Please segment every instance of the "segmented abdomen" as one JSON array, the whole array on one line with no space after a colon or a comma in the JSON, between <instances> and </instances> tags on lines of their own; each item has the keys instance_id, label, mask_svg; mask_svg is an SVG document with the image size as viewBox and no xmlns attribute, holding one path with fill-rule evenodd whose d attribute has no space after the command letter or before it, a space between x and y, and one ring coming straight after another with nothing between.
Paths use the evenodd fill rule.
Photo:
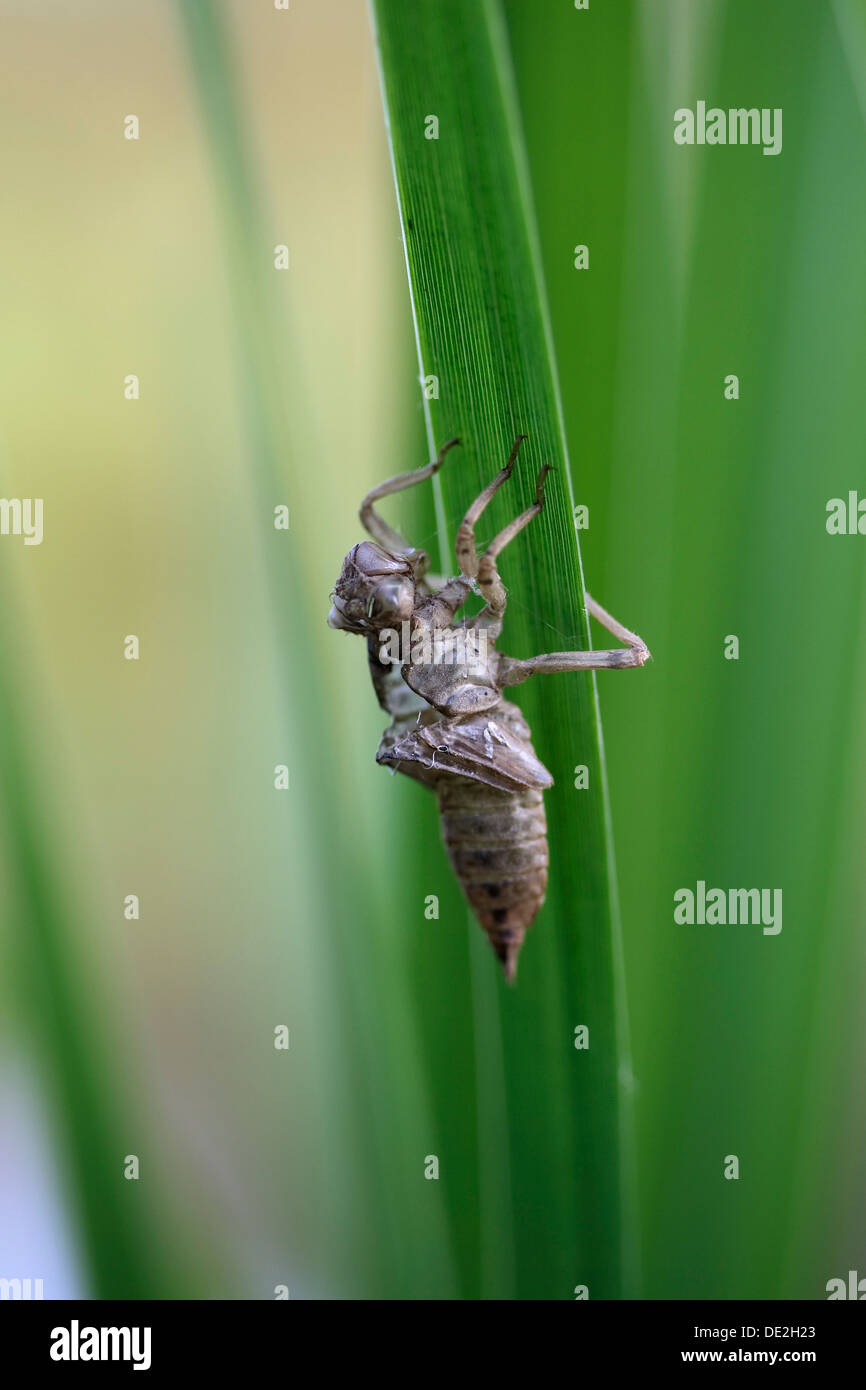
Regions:
<instances>
[{"instance_id":1,"label":"segmented abdomen","mask_svg":"<svg viewBox=\"0 0 866 1390\"><path fill-rule=\"evenodd\" d=\"M476 780L454 775L442 778L436 786L444 841L455 873L469 903L491 942L509 980L514 977L517 959L525 934L543 904L547 884L548 850L542 790L534 787L502 792Z\"/></svg>"}]
</instances>

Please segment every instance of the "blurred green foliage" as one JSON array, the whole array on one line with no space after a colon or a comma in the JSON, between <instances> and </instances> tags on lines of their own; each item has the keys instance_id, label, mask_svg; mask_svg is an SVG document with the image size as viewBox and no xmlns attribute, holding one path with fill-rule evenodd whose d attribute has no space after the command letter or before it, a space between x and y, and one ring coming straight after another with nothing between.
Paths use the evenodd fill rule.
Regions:
<instances>
[{"instance_id":1,"label":"blurred green foliage","mask_svg":"<svg viewBox=\"0 0 866 1390\"><path fill-rule=\"evenodd\" d=\"M558 780L549 802L556 880L523 951L518 990L509 992L447 869L432 798L373 764L381 724L361 644L325 628L329 589L357 532L356 504L374 481L423 461L429 450L368 20L354 0L322 0L284 12L238 3L91 4L82 16L53 1L4 19L9 65L0 110L17 137L7 165L5 314L0 353L3 495L45 497L44 545L3 537L2 1067L41 1062L55 1172L95 1295L271 1298L279 1282L295 1297L569 1297L590 1264L590 1296L619 1292L617 1235L607 1223L617 1179L608 1079L593 1092L564 1026L611 1002L587 987L610 977L609 937L590 930L602 911L601 826L578 823L568 764L594 760L565 731L590 725L590 679L563 675L525 694L538 749ZM822 1297L827 1278L863 1264L862 1087L864 737L863 538L826 535L825 503L859 486L863 434L866 28L860 0L818 6L732 0L594 5L506 0L504 6L578 501L590 508L581 548L590 591L647 639L656 660L641 673L600 675L632 1035L644 1297ZM467 446L440 497L404 498L388 513L434 550L522 424L525 382L543 380L535 421L550 415L536 328L519 363L510 341L495 398L476 393L468 337L444 342L431 309L428 347L464 364L458 397L436 403L434 433L467 432ZM550 509L503 558L511 598L503 647L520 655L582 638L576 592L557 583L573 561L562 469ZM784 152L675 146L672 112L699 101L784 108ZM697 881L784 888L783 932L674 925L673 892ZM508 150L493 88L478 128L469 97L485 59L484 26L473 54L451 50L463 86L402 93L405 115L450 114L481 151ZM449 208L463 248L487 193L478 177ZM515 480L514 500L526 501L541 450L560 446L541 432ZM512 320L532 285L493 281L491 298ZM431 13L400 39L420 71ZM498 22L494 4L461 6L467 22ZM122 660L128 632L141 635L142 661ZM141 1155L141 1181L122 1179L125 1154ZM123 400L126 373L141 374L141 401ZM291 532L272 530L276 504L291 506ZM126 112L141 116L141 141L122 138ZM273 790L274 765L290 766L291 792ZM123 898L140 893L141 921L123 919ZM276 244L290 245L291 270L272 270ZM426 1154L440 1156L440 1182L423 1180ZM426 894L440 894L440 921L423 919ZM740 1156L740 1181L722 1179L728 1153ZM288 1053L272 1048L277 1024L291 1028ZM574 245L589 245L590 269L574 270ZM740 400L723 399L728 373L740 376ZM741 639L737 663L722 656L728 633Z\"/></svg>"}]
</instances>

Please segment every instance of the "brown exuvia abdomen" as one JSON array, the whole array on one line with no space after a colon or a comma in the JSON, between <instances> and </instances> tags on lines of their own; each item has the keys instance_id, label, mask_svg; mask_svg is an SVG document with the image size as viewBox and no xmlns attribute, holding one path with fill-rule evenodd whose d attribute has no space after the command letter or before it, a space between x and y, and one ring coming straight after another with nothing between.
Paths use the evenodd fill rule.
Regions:
<instances>
[{"instance_id":1,"label":"brown exuvia abdomen","mask_svg":"<svg viewBox=\"0 0 866 1390\"><path fill-rule=\"evenodd\" d=\"M515 791L500 791L474 779L457 776L443 777L436 786L444 840L453 868L469 904L484 929L509 981L514 978L518 954L526 933L544 902L549 858L542 790L531 786Z\"/></svg>"}]
</instances>

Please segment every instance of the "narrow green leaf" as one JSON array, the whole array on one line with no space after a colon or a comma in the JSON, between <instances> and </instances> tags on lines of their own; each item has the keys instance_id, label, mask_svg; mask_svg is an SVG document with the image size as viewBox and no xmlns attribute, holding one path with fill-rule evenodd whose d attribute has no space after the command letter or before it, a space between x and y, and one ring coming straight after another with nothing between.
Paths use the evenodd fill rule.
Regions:
<instances>
[{"instance_id":1,"label":"narrow green leaf","mask_svg":"<svg viewBox=\"0 0 866 1390\"><path fill-rule=\"evenodd\" d=\"M510 597L501 647L514 656L589 646L573 494L502 16L494 0L443 0L435 6L407 7L403 0L372 0L384 94L417 334L420 377L437 379L424 393L430 452L451 436L463 439L437 480L442 570L454 572L453 535L466 506L503 464L518 433L528 436L513 477L484 515L484 532L491 536L533 500L536 474L543 463L554 464L544 513L500 558ZM515 695L533 726L537 751L556 779L547 801L552 863L547 901L522 950L518 987L512 992L497 980L495 962L474 923L487 963L473 956L476 992L483 1295L572 1298L575 1285L586 1284L593 1299L634 1293L630 1201L624 1201L629 1067L620 940L614 895L602 746L595 678L583 673L538 677ZM589 1051L574 1048L574 1029L589 1027ZM574 768L589 767L589 789L575 789ZM641 679L637 673L604 679Z\"/></svg>"},{"instance_id":2,"label":"narrow green leaf","mask_svg":"<svg viewBox=\"0 0 866 1390\"><path fill-rule=\"evenodd\" d=\"M123 1179L123 1163L130 1147L146 1162L149 1155L147 1127L130 1096L122 1096L118 1062L108 1042L113 1033L110 1006L89 996L86 965L80 953L81 928L69 833L55 807L47 808L36 787L34 733L22 710L26 696L20 696L6 670L0 671L0 812L7 840L9 871L3 901L17 929L12 957L15 968L13 982L29 1042L56 1113L70 1192L76 1201L83 1260L95 1297L137 1299L184 1295L191 1272L185 1259L172 1266L157 1228L147 1187ZM0 643L7 654L15 650L13 616L5 594L0 619Z\"/></svg>"}]
</instances>

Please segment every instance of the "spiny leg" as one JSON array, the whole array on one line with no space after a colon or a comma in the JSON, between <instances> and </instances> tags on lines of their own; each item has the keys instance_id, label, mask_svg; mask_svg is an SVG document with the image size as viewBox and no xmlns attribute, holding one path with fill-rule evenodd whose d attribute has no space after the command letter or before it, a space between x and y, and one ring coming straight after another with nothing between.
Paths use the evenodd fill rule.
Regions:
<instances>
[{"instance_id":1,"label":"spiny leg","mask_svg":"<svg viewBox=\"0 0 866 1390\"><path fill-rule=\"evenodd\" d=\"M536 502L522 513L496 536L489 544L478 562L478 585L487 606L478 616L476 622L480 619L485 626L491 621L500 621L506 605L507 593L498 573L495 557L543 510L545 478L553 466L544 464L538 475L536 485Z\"/></svg>"},{"instance_id":2,"label":"spiny leg","mask_svg":"<svg viewBox=\"0 0 866 1390\"><path fill-rule=\"evenodd\" d=\"M361 524L378 544L393 553L419 554L401 534L386 523L372 505L381 498L408 488L433 476L441 467L448 452L462 441L456 438L443 445L434 461L418 469L395 476L383 482L369 492L362 501L359 511Z\"/></svg>"},{"instance_id":3,"label":"spiny leg","mask_svg":"<svg viewBox=\"0 0 866 1390\"><path fill-rule=\"evenodd\" d=\"M521 683L535 674L597 669L618 669L642 666L652 656L641 638L616 620L586 592L585 596L587 611L609 632L627 645L619 649L550 653L523 660L503 657L499 672L500 685L507 686Z\"/></svg>"},{"instance_id":4,"label":"spiny leg","mask_svg":"<svg viewBox=\"0 0 866 1390\"><path fill-rule=\"evenodd\" d=\"M477 578L479 562L475 546L474 526L496 492L510 477L521 445L527 436L519 435L514 444L507 463L472 503L458 529L456 539L456 553L458 565L461 574L470 579Z\"/></svg>"},{"instance_id":5,"label":"spiny leg","mask_svg":"<svg viewBox=\"0 0 866 1390\"><path fill-rule=\"evenodd\" d=\"M593 617L609 632L619 640L640 654L634 665L642 665L651 658L651 653L641 637L627 628L606 611L589 593L585 591L585 602L588 613Z\"/></svg>"}]
</instances>

